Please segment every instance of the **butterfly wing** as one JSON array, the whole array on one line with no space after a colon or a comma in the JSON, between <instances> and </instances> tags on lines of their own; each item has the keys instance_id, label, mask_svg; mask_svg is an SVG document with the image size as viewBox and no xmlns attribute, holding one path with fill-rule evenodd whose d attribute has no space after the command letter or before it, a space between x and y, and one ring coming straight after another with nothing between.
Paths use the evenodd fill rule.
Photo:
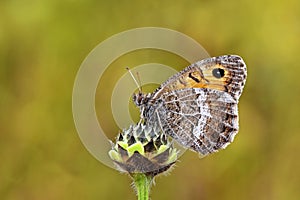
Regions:
<instances>
[{"instance_id":1,"label":"butterfly wing","mask_svg":"<svg viewBox=\"0 0 300 200\"><path fill-rule=\"evenodd\" d=\"M157 107L155 113L157 118L150 121L158 121L165 133L172 137L178 142L185 147L193 150L205 156L206 155L215 152L231 143L238 131L238 114L237 101L232 96L225 92L206 88L186 88L188 89L177 90L167 93L162 96L164 103Z\"/></svg>"},{"instance_id":2,"label":"butterfly wing","mask_svg":"<svg viewBox=\"0 0 300 200\"><path fill-rule=\"evenodd\" d=\"M207 88L226 92L233 96L237 101L241 94L246 81L247 73L246 65L241 57L236 55L223 55L225 56L214 57L202 60L198 62L192 64L176 74L171 77L160 86L153 94L153 98L157 98L164 93L168 93L172 91L177 90L188 88Z\"/></svg>"},{"instance_id":3,"label":"butterfly wing","mask_svg":"<svg viewBox=\"0 0 300 200\"><path fill-rule=\"evenodd\" d=\"M160 86L156 91L151 94L141 94L135 95L134 101L141 111L141 117L146 124L159 123L165 133L172 137L185 147L196 151L204 155L217 151L219 149L224 148L231 142L238 131L238 113L237 104L245 84L247 74L246 65L241 57L234 55L226 55L222 56L210 58L194 63L171 77Z\"/></svg>"}]
</instances>

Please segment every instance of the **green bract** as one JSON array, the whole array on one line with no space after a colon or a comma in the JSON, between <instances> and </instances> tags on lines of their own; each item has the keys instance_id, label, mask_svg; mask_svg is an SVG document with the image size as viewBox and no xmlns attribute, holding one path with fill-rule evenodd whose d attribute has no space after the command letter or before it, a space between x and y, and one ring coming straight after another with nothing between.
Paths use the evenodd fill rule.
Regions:
<instances>
[{"instance_id":1,"label":"green bract","mask_svg":"<svg viewBox=\"0 0 300 200\"><path fill-rule=\"evenodd\" d=\"M150 126L139 124L134 126L130 126L128 130L124 130L117 136L116 143L112 145L112 150L109 151L109 155L114 162L117 166L120 171L127 172L131 174L136 173L143 173L150 174L154 176L167 170L176 162L177 158L177 151L168 139L166 135L163 134L158 126Z\"/></svg>"}]
</instances>

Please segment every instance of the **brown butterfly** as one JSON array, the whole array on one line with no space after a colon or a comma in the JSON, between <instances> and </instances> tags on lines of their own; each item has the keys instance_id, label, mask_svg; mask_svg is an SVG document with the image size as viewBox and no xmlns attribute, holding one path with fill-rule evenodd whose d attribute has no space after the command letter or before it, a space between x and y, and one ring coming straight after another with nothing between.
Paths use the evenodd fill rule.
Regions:
<instances>
[{"instance_id":1,"label":"brown butterfly","mask_svg":"<svg viewBox=\"0 0 300 200\"><path fill-rule=\"evenodd\" d=\"M187 148L194 150L204 156L225 147L232 142L239 129L238 120L238 102L244 87L247 75L246 66L241 57L234 55L226 55L222 56L205 59L192 64L171 77L152 93L146 94L139 92L132 97L134 101L141 111L141 117L144 123L149 125L158 123L164 133L175 139L178 143Z\"/></svg>"}]
</instances>

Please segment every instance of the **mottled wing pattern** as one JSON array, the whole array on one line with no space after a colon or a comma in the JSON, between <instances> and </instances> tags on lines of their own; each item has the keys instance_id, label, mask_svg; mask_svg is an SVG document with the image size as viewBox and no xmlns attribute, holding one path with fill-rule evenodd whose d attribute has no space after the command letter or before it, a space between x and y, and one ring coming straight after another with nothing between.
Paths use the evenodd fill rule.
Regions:
<instances>
[{"instance_id":1,"label":"mottled wing pattern","mask_svg":"<svg viewBox=\"0 0 300 200\"><path fill-rule=\"evenodd\" d=\"M232 55L223 55L225 56L214 57L202 60L192 64L176 74L171 77L162 84L153 94L151 98L154 100L160 96L164 93L168 93L172 91L187 88L208 88L212 89L226 92L230 94L237 100L238 100L243 90L246 81L247 73L246 66L243 60L240 56Z\"/></svg>"},{"instance_id":2,"label":"mottled wing pattern","mask_svg":"<svg viewBox=\"0 0 300 200\"><path fill-rule=\"evenodd\" d=\"M221 91L214 90L206 88L190 88L188 89L176 90L162 96L164 103L156 109L156 117L165 133L171 136L183 146L194 150L205 156L206 155L215 152L220 148L224 148L232 141L238 130L238 110L236 100L230 95ZM154 119L150 121L157 121Z\"/></svg>"},{"instance_id":3,"label":"mottled wing pattern","mask_svg":"<svg viewBox=\"0 0 300 200\"><path fill-rule=\"evenodd\" d=\"M241 57L234 55L225 55L223 56L215 57L202 60L191 65L174 75L167 80L154 92L150 94L145 94L141 93L135 94L133 98L135 103L141 109L141 117L146 124L150 124L159 123L163 131L184 146L205 155L215 152L219 149L224 148L231 142L238 131L238 110L237 105L245 84L247 73L246 66Z\"/></svg>"}]
</instances>

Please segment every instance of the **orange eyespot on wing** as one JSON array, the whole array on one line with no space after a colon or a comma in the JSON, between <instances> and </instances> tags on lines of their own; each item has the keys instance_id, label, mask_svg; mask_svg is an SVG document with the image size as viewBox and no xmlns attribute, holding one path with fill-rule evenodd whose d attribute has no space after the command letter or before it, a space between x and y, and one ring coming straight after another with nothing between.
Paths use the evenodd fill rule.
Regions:
<instances>
[{"instance_id":1,"label":"orange eyespot on wing","mask_svg":"<svg viewBox=\"0 0 300 200\"><path fill-rule=\"evenodd\" d=\"M230 81L231 75L229 71L223 66L218 64L217 64L207 67L206 65L205 68L197 65L191 66L190 66L188 70L184 71L177 75L178 77L172 79L166 82L162 90L162 92L166 92L183 89L190 88L206 88L213 89L221 91L227 91L226 87Z\"/></svg>"}]
</instances>

